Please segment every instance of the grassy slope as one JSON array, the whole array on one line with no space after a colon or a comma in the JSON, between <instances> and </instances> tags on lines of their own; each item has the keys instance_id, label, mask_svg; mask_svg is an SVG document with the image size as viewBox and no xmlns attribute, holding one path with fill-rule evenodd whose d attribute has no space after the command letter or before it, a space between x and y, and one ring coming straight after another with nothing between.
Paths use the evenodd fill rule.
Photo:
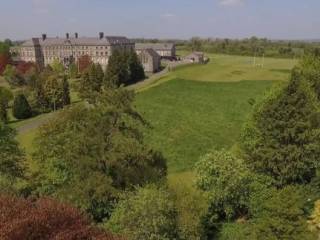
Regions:
<instances>
[{"instance_id":1,"label":"grassy slope","mask_svg":"<svg viewBox=\"0 0 320 240\"><path fill-rule=\"evenodd\" d=\"M248 101L252 98L258 100L263 94L274 82L287 79L291 68L296 64L295 60L266 58L264 68L252 67L252 58L240 56L209 55L211 61L206 65L197 65L181 67L148 86L144 86L139 92L136 101L137 108L152 125L152 129L146 131L147 141L155 148L162 151L168 159L170 173L190 170L196 161L211 148L229 148L236 142L244 122L252 108ZM263 60L258 58L258 62Z\"/></svg>"},{"instance_id":2,"label":"grassy slope","mask_svg":"<svg viewBox=\"0 0 320 240\"><path fill-rule=\"evenodd\" d=\"M273 81L246 81L234 83L216 83L189 81L176 79L145 91L138 94L136 101L136 105L138 109L151 124L153 128L146 130L146 140L155 148L162 151L168 160L169 168L170 172L182 171L191 169L200 156L204 154L210 149L214 147L221 148L229 148L235 143L240 133L241 127L252 107L249 103L250 98L256 99L260 97L264 91L272 85Z\"/></svg>"}]
</instances>

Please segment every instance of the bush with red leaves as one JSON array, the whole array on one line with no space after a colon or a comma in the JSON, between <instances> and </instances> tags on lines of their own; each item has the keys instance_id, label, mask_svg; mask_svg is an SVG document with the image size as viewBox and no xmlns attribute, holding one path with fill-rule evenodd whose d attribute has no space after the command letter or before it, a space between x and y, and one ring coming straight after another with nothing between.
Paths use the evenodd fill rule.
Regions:
<instances>
[{"instance_id":1,"label":"bush with red leaves","mask_svg":"<svg viewBox=\"0 0 320 240\"><path fill-rule=\"evenodd\" d=\"M27 62L21 61L22 62L18 62L16 66L17 73L20 75L24 75L25 74L33 68L37 69L35 64L31 62Z\"/></svg>"},{"instance_id":2,"label":"bush with red leaves","mask_svg":"<svg viewBox=\"0 0 320 240\"><path fill-rule=\"evenodd\" d=\"M3 240L81 240L120 240L120 238L111 235L95 227L93 227L87 217L82 214L76 209L65 204L63 204L51 199L44 198L36 200L26 199L22 199L14 197L0 195L0 239Z\"/></svg>"},{"instance_id":3,"label":"bush with red leaves","mask_svg":"<svg viewBox=\"0 0 320 240\"><path fill-rule=\"evenodd\" d=\"M10 55L6 53L0 53L0 75L4 73L3 72L8 64L9 64L10 60Z\"/></svg>"},{"instance_id":4,"label":"bush with red leaves","mask_svg":"<svg viewBox=\"0 0 320 240\"><path fill-rule=\"evenodd\" d=\"M78 59L78 62L79 72L82 73L86 70L87 70L90 65L92 64L92 60L91 60L90 56L86 55L82 56Z\"/></svg>"}]
</instances>

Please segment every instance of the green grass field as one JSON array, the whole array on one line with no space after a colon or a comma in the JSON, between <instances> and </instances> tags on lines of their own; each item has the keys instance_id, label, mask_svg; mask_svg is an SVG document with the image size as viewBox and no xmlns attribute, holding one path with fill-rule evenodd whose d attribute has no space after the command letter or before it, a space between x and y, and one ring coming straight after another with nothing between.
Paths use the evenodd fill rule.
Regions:
<instances>
[{"instance_id":1,"label":"green grass field","mask_svg":"<svg viewBox=\"0 0 320 240\"><path fill-rule=\"evenodd\" d=\"M146 130L146 140L152 146L163 153L168 160L169 172L179 172L191 169L196 161L204 154L213 148L230 148L237 140L242 126L248 115L251 111L252 107L249 103L251 99L259 100L265 90L271 87L274 81L244 81L233 83L216 83L191 81L175 79L138 94L135 103L138 110L148 121L151 125L151 128Z\"/></svg>"},{"instance_id":2,"label":"green grass field","mask_svg":"<svg viewBox=\"0 0 320 240\"><path fill-rule=\"evenodd\" d=\"M263 68L258 66L253 66L253 57L238 56L216 55L208 55L210 62L205 65L198 65L182 67L176 70L173 74L175 77L187 80L206 81L214 82L229 81L255 80L286 80L291 69L297 63L295 60L283 59L265 58ZM263 60L259 58L257 58L255 63L262 64Z\"/></svg>"},{"instance_id":3,"label":"green grass field","mask_svg":"<svg viewBox=\"0 0 320 240\"><path fill-rule=\"evenodd\" d=\"M179 178L179 174L185 171L190 172L196 161L204 154L213 148L230 148L238 139L242 126L253 107L248 103L252 99L259 100L267 89L280 80L287 80L291 68L298 62L293 60L265 58L264 68L252 66L252 58L239 56L215 55L209 55L211 61L205 65L192 65L180 67L157 80L141 86L137 91L138 92L135 103L138 110L151 124L151 128L145 131L146 141L153 147L163 152L168 161L169 172L171 173L169 180L173 182L175 177ZM32 125L47 116L43 115L26 121L12 122L12 126L20 129L25 126L27 130L20 132L18 139L28 154L32 153L33 147L32 142L36 132ZM72 98L73 102L79 101L78 96L72 90Z\"/></svg>"},{"instance_id":4,"label":"green grass field","mask_svg":"<svg viewBox=\"0 0 320 240\"><path fill-rule=\"evenodd\" d=\"M238 140L243 124L252 110L252 106L248 103L253 100L258 101L263 96L264 92L277 82L287 80L291 69L298 62L294 60L266 58L264 62L264 67L254 67L252 63L253 59L249 57L220 55L209 55L211 61L205 65L195 65L183 66L171 72L166 76L138 90L138 94L135 103L139 112L151 123L152 128L145 130L146 140L152 147L163 152L168 161L169 173L188 171L191 170L197 160L212 148L229 148ZM256 59L257 63L262 63L262 59Z\"/></svg>"}]
</instances>

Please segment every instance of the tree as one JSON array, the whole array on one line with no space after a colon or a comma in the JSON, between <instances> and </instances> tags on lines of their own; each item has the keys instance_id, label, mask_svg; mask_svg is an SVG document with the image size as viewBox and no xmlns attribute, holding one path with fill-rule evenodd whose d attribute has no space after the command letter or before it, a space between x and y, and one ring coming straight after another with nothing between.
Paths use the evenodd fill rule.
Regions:
<instances>
[{"instance_id":1,"label":"tree","mask_svg":"<svg viewBox=\"0 0 320 240\"><path fill-rule=\"evenodd\" d=\"M19 94L15 97L13 105L13 116L17 119L26 119L31 117L32 115L32 110L24 94Z\"/></svg>"},{"instance_id":2,"label":"tree","mask_svg":"<svg viewBox=\"0 0 320 240\"><path fill-rule=\"evenodd\" d=\"M131 50L128 54L128 60L129 76L129 80L127 84L132 84L144 79L145 77L144 69L135 51L133 50Z\"/></svg>"},{"instance_id":3,"label":"tree","mask_svg":"<svg viewBox=\"0 0 320 240\"><path fill-rule=\"evenodd\" d=\"M40 111L44 112L52 110L56 110L62 108L70 103L70 97L69 86L68 81L65 76L58 75L54 73L49 69L42 72L36 82L34 92L35 92L36 104Z\"/></svg>"},{"instance_id":4,"label":"tree","mask_svg":"<svg viewBox=\"0 0 320 240\"><path fill-rule=\"evenodd\" d=\"M23 178L24 160L25 157L23 153L19 148L18 142L15 139L15 131L0 121L0 190L3 194L3 192L16 192L17 188L16 184L19 180Z\"/></svg>"},{"instance_id":5,"label":"tree","mask_svg":"<svg viewBox=\"0 0 320 240\"><path fill-rule=\"evenodd\" d=\"M69 67L69 75L68 73L69 78L73 79L78 77L78 68L76 64L74 63L72 63Z\"/></svg>"},{"instance_id":6,"label":"tree","mask_svg":"<svg viewBox=\"0 0 320 240\"><path fill-rule=\"evenodd\" d=\"M127 85L130 77L127 58L127 54L125 51L115 50L114 50L111 56L110 56L105 76L105 80L104 82L106 86L119 86L122 84Z\"/></svg>"},{"instance_id":7,"label":"tree","mask_svg":"<svg viewBox=\"0 0 320 240\"><path fill-rule=\"evenodd\" d=\"M207 194L194 188L194 186L189 186L189 184L185 182L185 178L180 181L175 182L174 186L170 187L170 192L173 192L177 214L177 229L179 237L178 240L195 240L206 239L205 227L203 224L203 219L207 213L208 209L208 203Z\"/></svg>"},{"instance_id":8,"label":"tree","mask_svg":"<svg viewBox=\"0 0 320 240\"><path fill-rule=\"evenodd\" d=\"M1 42L0 40L0 54L9 54L9 52L11 44L7 41Z\"/></svg>"},{"instance_id":9,"label":"tree","mask_svg":"<svg viewBox=\"0 0 320 240\"><path fill-rule=\"evenodd\" d=\"M8 64L5 69L3 73L3 75L9 84L13 86L20 86L24 84L25 82L22 76L18 74L16 67L12 66L13 65Z\"/></svg>"},{"instance_id":10,"label":"tree","mask_svg":"<svg viewBox=\"0 0 320 240\"><path fill-rule=\"evenodd\" d=\"M94 102L101 91L104 75L102 68L100 64L91 64L87 71L84 73L81 79L80 86L80 97L84 99L91 103Z\"/></svg>"},{"instance_id":11,"label":"tree","mask_svg":"<svg viewBox=\"0 0 320 240\"><path fill-rule=\"evenodd\" d=\"M70 105L71 101L70 96L69 84L68 80L66 76L64 76L62 80L62 84L61 82L62 88L62 93L63 91L62 100L62 105L65 106Z\"/></svg>"},{"instance_id":12,"label":"tree","mask_svg":"<svg viewBox=\"0 0 320 240\"><path fill-rule=\"evenodd\" d=\"M245 127L242 138L241 145L242 149L245 154L244 158L251 169L261 174L267 175L275 179L278 186L283 186L293 183L308 183L315 176L317 167L319 166L318 161L320 154L320 136L319 125L317 121L317 116L319 109L319 105L316 96L309 83L303 79L298 71L294 69L290 82L283 87L274 90L257 106L251 119Z\"/></svg>"},{"instance_id":13,"label":"tree","mask_svg":"<svg viewBox=\"0 0 320 240\"><path fill-rule=\"evenodd\" d=\"M249 190L252 177L249 171L241 159L236 158L224 150L218 151L213 149L213 151L201 158L199 162L196 165L196 185L200 190L209 192L210 208L214 212L210 215L216 217L216 220L225 220L223 219L231 220L246 215L248 211L248 200L250 191Z\"/></svg>"},{"instance_id":14,"label":"tree","mask_svg":"<svg viewBox=\"0 0 320 240\"><path fill-rule=\"evenodd\" d=\"M320 61L319 57L315 54L306 54L300 62L297 69L295 70L302 76L300 77L304 79L310 83L312 88L315 90L318 99L320 102Z\"/></svg>"},{"instance_id":15,"label":"tree","mask_svg":"<svg viewBox=\"0 0 320 240\"><path fill-rule=\"evenodd\" d=\"M213 150L208 154L201 158L199 162L196 165L196 186L201 190L207 192L209 201L209 207L203 220L206 228L206 232L209 237L213 237L219 232L223 222L227 221L227 222L247 217L249 210L249 200L252 193L261 190L261 186L266 180L250 172L242 160L234 156L230 153L224 150Z\"/></svg>"},{"instance_id":16,"label":"tree","mask_svg":"<svg viewBox=\"0 0 320 240\"><path fill-rule=\"evenodd\" d=\"M161 154L152 150L143 143L143 136L139 129L144 123L143 119L132 107L133 94L123 89L107 89L93 105L81 104L74 106L59 113L57 117L41 128L36 144L37 148L34 159L39 165L39 171L34 180L36 191L41 195L48 195L73 202L75 205L88 212L98 221L110 216L114 200L118 198L119 194L126 189L131 189L135 186L157 181L166 175L166 164Z\"/></svg>"},{"instance_id":17,"label":"tree","mask_svg":"<svg viewBox=\"0 0 320 240\"><path fill-rule=\"evenodd\" d=\"M90 57L91 56L85 55L83 56L81 56L78 60L78 69L79 73L83 73L89 68L92 63L92 61Z\"/></svg>"},{"instance_id":18,"label":"tree","mask_svg":"<svg viewBox=\"0 0 320 240\"><path fill-rule=\"evenodd\" d=\"M7 65L9 64L10 60L10 55L7 53L1 53L1 50L0 52L0 75L2 75Z\"/></svg>"},{"instance_id":19,"label":"tree","mask_svg":"<svg viewBox=\"0 0 320 240\"><path fill-rule=\"evenodd\" d=\"M311 230L320 236L320 202L319 200L315 202L314 206L314 210L308 223L311 227Z\"/></svg>"},{"instance_id":20,"label":"tree","mask_svg":"<svg viewBox=\"0 0 320 240\"><path fill-rule=\"evenodd\" d=\"M121 239L101 230L93 226L88 217L75 208L66 204L63 204L54 200L46 198L41 198L36 200L28 199L22 199L10 196L0 195L0 239L17 240L23 239L34 240L46 240L54 239L65 240L91 239L102 240L119 240Z\"/></svg>"},{"instance_id":21,"label":"tree","mask_svg":"<svg viewBox=\"0 0 320 240\"><path fill-rule=\"evenodd\" d=\"M307 213L305 208L308 204L308 193L302 188L294 186L287 186L282 189L276 190L278 189L269 190L269 192L262 197L257 205L257 210L252 219L250 228L251 230L251 235L255 237L250 239L268 240L287 239L293 240L308 239L316 239L315 235L309 230L306 218Z\"/></svg>"},{"instance_id":22,"label":"tree","mask_svg":"<svg viewBox=\"0 0 320 240\"><path fill-rule=\"evenodd\" d=\"M192 51L200 51L202 48L202 43L201 39L197 37L193 37L193 39L192 37L190 41L191 43L191 47Z\"/></svg>"},{"instance_id":23,"label":"tree","mask_svg":"<svg viewBox=\"0 0 320 240\"><path fill-rule=\"evenodd\" d=\"M36 69L36 67L34 63L30 62L24 62L22 61L21 63L20 61L16 67L17 74L22 75L20 76L24 76L27 72L32 71L32 69Z\"/></svg>"},{"instance_id":24,"label":"tree","mask_svg":"<svg viewBox=\"0 0 320 240\"><path fill-rule=\"evenodd\" d=\"M59 74L63 74L65 70L65 68L63 64L57 59L55 59L50 66L51 66L52 70L56 73Z\"/></svg>"},{"instance_id":25,"label":"tree","mask_svg":"<svg viewBox=\"0 0 320 240\"><path fill-rule=\"evenodd\" d=\"M107 228L126 237L130 240L138 240L142 239L157 240L162 240L177 239L176 217L177 213L172 199L166 190L153 185L149 185L144 188L140 188L134 193L128 193L128 195L119 202L111 218L106 225Z\"/></svg>"},{"instance_id":26,"label":"tree","mask_svg":"<svg viewBox=\"0 0 320 240\"><path fill-rule=\"evenodd\" d=\"M0 87L0 122L6 122L8 120L7 117L7 110L9 102L13 99L13 95L10 90L4 87Z\"/></svg>"}]
</instances>

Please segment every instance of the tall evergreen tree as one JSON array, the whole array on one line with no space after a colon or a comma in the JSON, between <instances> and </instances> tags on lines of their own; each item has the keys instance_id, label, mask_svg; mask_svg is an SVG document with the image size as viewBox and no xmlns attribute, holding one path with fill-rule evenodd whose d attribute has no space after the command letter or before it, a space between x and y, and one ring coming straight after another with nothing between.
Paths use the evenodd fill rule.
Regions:
<instances>
[{"instance_id":1,"label":"tall evergreen tree","mask_svg":"<svg viewBox=\"0 0 320 240\"><path fill-rule=\"evenodd\" d=\"M31 117L32 115L32 111L30 106L24 94L19 94L15 97L13 105L13 116L17 119L26 119Z\"/></svg>"},{"instance_id":2,"label":"tall evergreen tree","mask_svg":"<svg viewBox=\"0 0 320 240\"><path fill-rule=\"evenodd\" d=\"M130 75L128 65L127 59L127 55L124 51L116 50L115 49L109 59L109 60L106 72L105 79L105 85L108 86L119 86L123 84L125 85L128 83Z\"/></svg>"},{"instance_id":3,"label":"tall evergreen tree","mask_svg":"<svg viewBox=\"0 0 320 240\"><path fill-rule=\"evenodd\" d=\"M129 72L130 74L128 83L130 84L135 83L139 81L144 79L145 77L144 69L135 51L134 52L133 50L128 53L128 64Z\"/></svg>"},{"instance_id":4,"label":"tall evergreen tree","mask_svg":"<svg viewBox=\"0 0 320 240\"><path fill-rule=\"evenodd\" d=\"M80 94L81 98L85 99L90 102L94 102L97 95L97 94L101 92L102 82L103 84L104 75L103 70L100 64L91 64L89 68L83 75L81 79L80 88Z\"/></svg>"},{"instance_id":5,"label":"tall evergreen tree","mask_svg":"<svg viewBox=\"0 0 320 240\"><path fill-rule=\"evenodd\" d=\"M66 76L64 76L62 80L62 92L63 90L62 102L63 106L69 105L71 103L70 94L69 85L68 80Z\"/></svg>"},{"instance_id":6,"label":"tall evergreen tree","mask_svg":"<svg viewBox=\"0 0 320 240\"><path fill-rule=\"evenodd\" d=\"M260 173L268 175L274 178L279 186L281 186L292 183L307 183L315 176L320 156L320 131L318 121L316 121L320 108L316 96L309 83L304 79L299 70L296 69L292 71L291 81L285 86L274 91L257 107L250 122L246 126L243 134L241 146L245 154L245 159L251 168Z\"/></svg>"}]
</instances>

